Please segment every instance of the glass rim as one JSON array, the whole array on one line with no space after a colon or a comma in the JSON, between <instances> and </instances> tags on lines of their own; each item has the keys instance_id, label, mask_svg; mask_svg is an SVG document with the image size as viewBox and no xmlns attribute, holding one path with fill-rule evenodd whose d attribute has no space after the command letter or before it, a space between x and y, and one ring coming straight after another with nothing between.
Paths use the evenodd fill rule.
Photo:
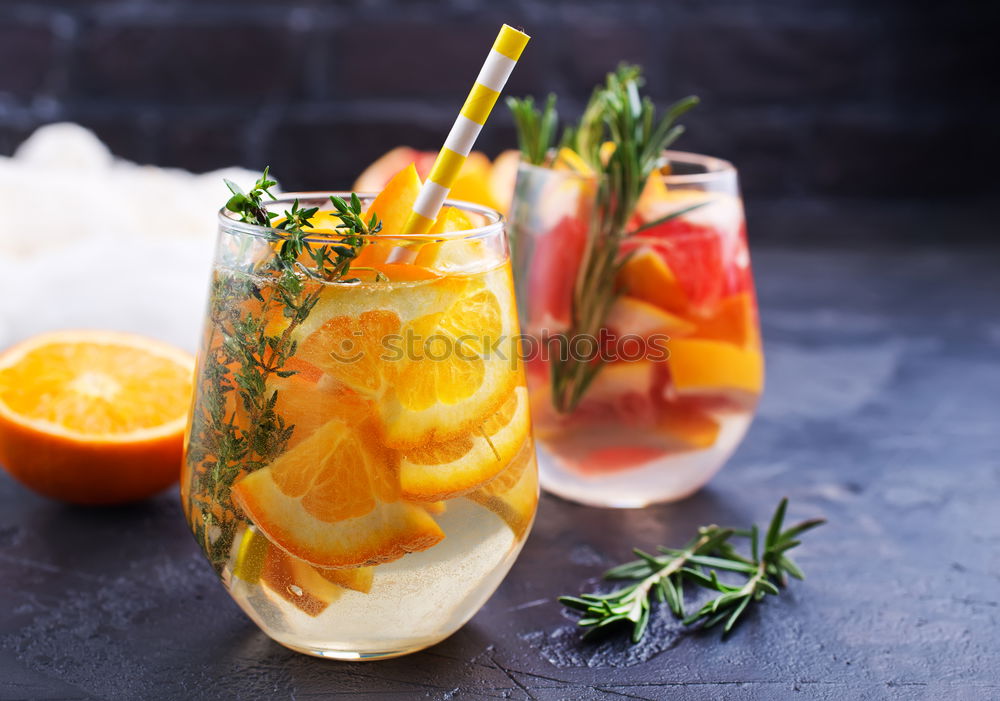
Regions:
<instances>
[{"instance_id":1,"label":"glass rim","mask_svg":"<svg viewBox=\"0 0 1000 701\"><path fill-rule=\"evenodd\" d=\"M692 152L680 151L667 149L662 154L670 161L700 165L705 168L705 172L681 174L672 173L661 176L667 185L673 185L708 183L724 178L730 177L736 173L736 168L730 161L720 158ZM559 172L570 178L590 179L594 176L582 174L571 170L557 171L550 166L530 164L522 160L518 168L533 169L548 172Z\"/></svg>"},{"instance_id":2,"label":"glass rim","mask_svg":"<svg viewBox=\"0 0 1000 701\"><path fill-rule=\"evenodd\" d=\"M487 237L503 230L506 220L501 212L486 206L460 200L446 199L441 207L449 206L484 217L488 223L477 227L450 232L430 234L376 234L362 235L363 238L371 240L384 239L396 241L415 240L424 241L461 240L473 240ZM374 200L379 193L327 190L297 191L279 193L276 198L265 203L265 207L269 209L285 206L290 207L296 199L303 203L307 200L328 200L332 196L338 196L349 201L352 194L356 194L363 202ZM241 233L271 240L283 240L288 238L288 233L280 229L239 221L234 213L222 206L216 215L223 230ZM328 240L333 234L324 232L306 235L305 240L312 242Z\"/></svg>"}]
</instances>

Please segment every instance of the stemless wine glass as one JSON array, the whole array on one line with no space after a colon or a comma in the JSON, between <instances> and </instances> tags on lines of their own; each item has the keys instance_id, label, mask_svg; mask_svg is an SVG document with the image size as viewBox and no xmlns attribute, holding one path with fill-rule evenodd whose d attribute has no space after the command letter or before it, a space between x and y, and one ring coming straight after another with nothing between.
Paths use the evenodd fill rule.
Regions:
<instances>
[{"instance_id":1,"label":"stemless wine glass","mask_svg":"<svg viewBox=\"0 0 1000 701\"><path fill-rule=\"evenodd\" d=\"M440 641L464 624L492 594L516 558L533 520L539 489L523 368L515 349L518 326L504 222L497 212L465 203L450 203L470 227L450 233L407 237L371 236L348 272L335 282L317 273L318 250L336 256L342 240L334 213L320 210L297 263L284 263L278 253L291 244L285 232L239 222L230 211L222 211L181 486L184 511L196 539L232 597L268 636L297 651L338 659L384 658L415 651ZM278 213L288 211L296 197L303 207L331 208L327 194L288 195L266 206Z\"/></svg>"},{"instance_id":2,"label":"stemless wine glass","mask_svg":"<svg viewBox=\"0 0 1000 701\"><path fill-rule=\"evenodd\" d=\"M668 168L648 182L615 252L595 236L597 179L568 170L520 164L511 215L515 276L524 334L531 342L526 361L542 486L555 494L586 504L629 508L683 498L703 486L732 454L750 424L763 383L763 361L743 210L734 167L724 160L688 153L667 151ZM595 284L595 265L620 266L612 284L603 288ZM600 327L598 338L583 337L578 329Z\"/></svg>"}]
</instances>

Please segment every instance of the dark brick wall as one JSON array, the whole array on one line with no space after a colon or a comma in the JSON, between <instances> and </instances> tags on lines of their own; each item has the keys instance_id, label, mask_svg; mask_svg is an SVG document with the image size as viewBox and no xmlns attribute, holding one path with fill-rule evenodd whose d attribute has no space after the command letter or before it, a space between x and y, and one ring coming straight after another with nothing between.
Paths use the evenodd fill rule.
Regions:
<instances>
[{"instance_id":1,"label":"dark brick wall","mask_svg":"<svg viewBox=\"0 0 1000 701\"><path fill-rule=\"evenodd\" d=\"M68 119L93 128L119 155L139 161L204 170L235 163L255 168L270 162L288 187L347 186L363 165L399 142L430 149L438 148L501 21L524 26L534 37L509 85L509 93L557 91L565 113L576 113L595 82L622 58L646 65L650 93L662 104L693 91L704 99L678 147L729 157L740 167L750 207L769 212L777 202L809 211L837 212L841 203L976 202L996 193L1000 185L997 87L1000 14L990 2L931 3L912 0L675 0L620 2L537 0L373 0L369 2L230 0L0 0L0 152L9 153L37 124ZM481 147L491 154L514 143L506 110L498 110L481 137Z\"/></svg>"}]
</instances>

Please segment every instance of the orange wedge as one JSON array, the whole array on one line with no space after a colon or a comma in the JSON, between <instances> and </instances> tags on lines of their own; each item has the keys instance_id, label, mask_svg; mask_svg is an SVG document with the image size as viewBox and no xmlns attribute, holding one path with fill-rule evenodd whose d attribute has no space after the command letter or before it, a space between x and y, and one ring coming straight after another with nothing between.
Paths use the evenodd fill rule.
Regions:
<instances>
[{"instance_id":1,"label":"orange wedge","mask_svg":"<svg viewBox=\"0 0 1000 701\"><path fill-rule=\"evenodd\" d=\"M67 331L39 335L7 350L0 357L0 462L20 482L49 497L82 504L112 504L145 498L176 482L182 462L182 438L192 394L193 357L161 342L129 334L99 331Z\"/></svg>"},{"instance_id":2,"label":"orange wedge","mask_svg":"<svg viewBox=\"0 0 1000 701\"><path fill-rule=\"evenodd\" d=\"M451 272L483 261L483 254L481 242L477 240L465 241L459 238L446 241L434 241L421 245L414 261L415 266L442 272ZM471 230L476 227L463 211L454 207L444 207L428 234L439 235Z\"/></svg>"},{"instance_id":3,"label":"orange wedge","mask_svg":"<svg viewBox=\"0 0 1000 701\"><path fill-rule=\"evenodd\" d=\"M330 568L353 567L392 561L408 553L430 548L445 536L424 508L400 501L396 470L389 455L380 448L372 426L333 419L296 447L283 454L267 467L254 472L236 483L233 489L234 501L269 539L290 554L316 566Z\"/></svg>"},{"instance_id":4,"label":"orange wedge","mask_svg":"<svg viewBox=\"0 0 1000 701\"><path fill-rule=\"evenodd\" d=\"M669 341L669 366L672 385L679 396L717 395L726 396L751 402L760 394L763 384L763 358L759 350L738 347L726 342L692 338L685 338Z\"/></svg>"},{"instance_id":5,"label":"orange wedge","mask_svg":"<svg viewBox=\"0 0 1000 701\"><path fill-rule=\"evenodd\" d=\"M520 376L520 361L515 352L516 319L514 312L509 266L496 269L482 278L467 279L467 289L443 310L423 315L407 324L402 335L418 340L413 353L400 362L392 393L387 394L380 404L384 441L389 447L399 450L411 449L429 442L443 442L467 434L497 410L506 399Z\"/></svg>"},{"instance_id":6,"label":"orange wedge","mask_svg":"<svg viewBox=\"0 0 1000 701\"><path fill-rule=\"evenodd\" d=\"M724 298L719 304L717 310L713 316L699 324L692 335L702 338L724 341L740 346L760 344L757 330L755 304L752 293L742 292Z\"/></svg>"},{"instance_id":7,"label":"orange wedge","mask_svg":"<svg viewBox=\"0 0 1000 701\"><path fill-rule=\"evenodd\" d=\"M442 209L434 224L428 233L431 234L437 234L450 233L473 229L474 225L467 215L459 208L447 206Z\"/></svg>"},{"instance_id":8,"label":"orange wedge","mask_svg":"<svg viewBox=\"0 0 1000 701\"><path fill-rule=\"evenodd\" d=\"M311 565L288 555L278 548L271 546L265 555L261 581L269 589L307 614L314 617L319 615L332 603L343 595L344 588L326 579Z\"/></svg>"},{"instance_id":9,"label":"orange wedge","mask_svg":"<svg viewBox=\"0 0 1000 701\"><path fill-rule=\"evenodd\" d=\"M533 521L539 496L536 461L533 442L529 435L507 467L495 478L481 488L469 494L468 498L495 513L507 523L518 540L524 536Z\"/></svg>"},{"instance_id":10,"label":"orange wedge","mask_svg":"<svg viewBox=\"0 0 1000 701\"><path fill-rule=\"evenodd\" d=\"M386 262L392 250L399 242L392 239L381 240L377 237L391 237L400 235L411 212L422 185L413 163L398 172L372 202L365 214L366 222L373 214L377 214L382 223L382 228L378 235L371 242L364 246L352 265L359 267L368 267Z\"/></svg>"},{"instance_id":11,"label":"orange wedge","mask_svg":"<svg viewBox=\"0 0 1000 701\"><path fill-rule=\"evenodd\" d=\"M365 215L366 221L373 213L377 214L383 225L380 234L388 236L400 235L411 212L422 185L420 178L414 165L410 164L395 175L378 195L368 208Z\"/></svg>"},{"instance_id":12,"label":"orange wedge","mask_svg":"<svg viewBox=\"0 0 1000 701\"><path fill-rule=\"evenodd\" d=\"M317 616L343 595L345 588L367 594L372 587L374 567L364 567L341 569L328 569L316 568L286 553L278 547L267 543L266 539L258 534L258 538L265 541L268 548L264 556L259 580L272 591L310 616Z\"/></svg>"},{"instance_id":13,"label":"orange wedge","mask_svg":"<svg viewBox=\"0 0 1000 701\"><path fill-rule=\"evenodd\" d=\"M403 453L400 458L400 480L403 497L415 501L434 501L451 498L475 489L497 476L510 462L524 442L530 431L527 390L521 387L512 392L496 413L486 419L470 433L447 442L421 446Z\"/></svg>"},{"instance_id":14,"label":"orange wedge","mask_svg":"<svg viewBox=\"0 0 1000 701\"><path fill-rule=\"evenodd\" d=\"M653 249L644 246L631 256L623 267L619 275L619 283L628 295L656 306L675 315L683 315L689 307L689 302L681 285L662 257Z\"/></svg>"}]
</instances>

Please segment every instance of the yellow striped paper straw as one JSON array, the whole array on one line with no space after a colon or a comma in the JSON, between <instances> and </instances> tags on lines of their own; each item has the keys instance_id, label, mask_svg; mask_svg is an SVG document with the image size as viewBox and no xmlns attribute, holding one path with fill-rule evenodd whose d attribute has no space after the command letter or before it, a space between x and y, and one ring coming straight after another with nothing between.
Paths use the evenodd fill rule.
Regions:
<instances>
[{"instance_id":1,"label":"yellow striped paper straw","mask_svg":"<svg viewBox=\"0 0 1000 701\"><path fill-rule=\"evenodd\" d=\"M472 89L469 94L414 204L413 209L403 229L403 234L422 234L429 231L480 132L530 37L517 29L504 24L501 29Z\"/></svg>"}]
</instances>

